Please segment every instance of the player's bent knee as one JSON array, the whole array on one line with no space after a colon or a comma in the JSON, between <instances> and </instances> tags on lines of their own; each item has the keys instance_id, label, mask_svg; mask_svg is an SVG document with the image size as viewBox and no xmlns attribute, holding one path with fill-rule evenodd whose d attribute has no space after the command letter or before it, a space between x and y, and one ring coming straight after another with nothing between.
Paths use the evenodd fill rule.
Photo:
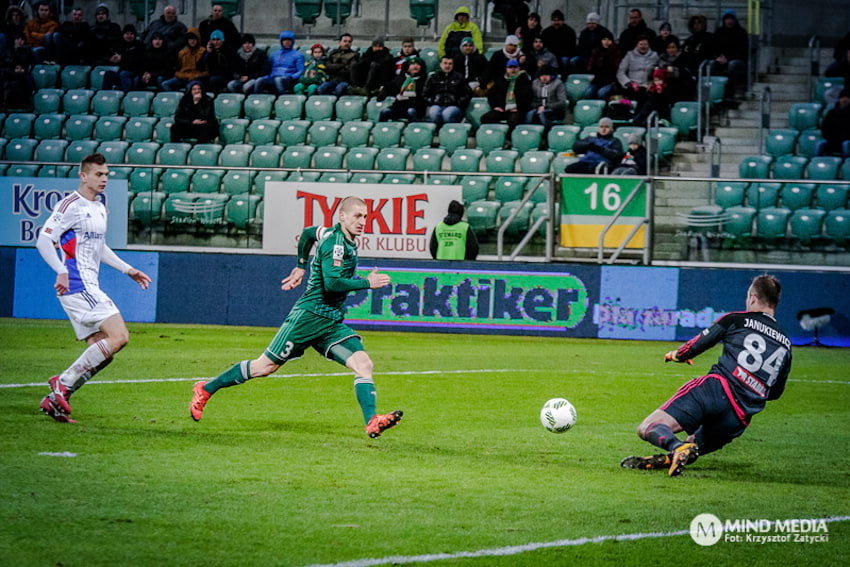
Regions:
<instances>
[{"instance_id":1,"label":"player's bent knee","mask_svg":"<svg viewBox=\"0 0 850 567\"><path fill-rule=\"evenodd\" d=\"M374 365L372 360L365 351L358 351L349 358L346 365L359 376L372 376Z\"/></svg>"}]
</instances>

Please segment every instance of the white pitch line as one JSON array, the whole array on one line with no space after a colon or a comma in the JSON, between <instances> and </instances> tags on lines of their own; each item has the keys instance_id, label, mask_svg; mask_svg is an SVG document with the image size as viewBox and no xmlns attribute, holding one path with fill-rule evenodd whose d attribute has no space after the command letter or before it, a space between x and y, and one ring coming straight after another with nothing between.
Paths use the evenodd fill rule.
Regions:
<instances>
[{"instance_id":1,"label":"white pitch line","mask_svg":"<svg viewBox=\"0 0 850 567\"><path fill-rule=\"evenodd\" d=\"M437 370L380 372L378 376L399 375L434 375L453 374L521 372L525 370L509 369L471 369L467 370ZM96 380L86 383L86 385L158 383L159 382L186 382L202 380L210 380L214 377L193 377L150 379ZM275 378L333 377L338 376L349 376L352 372L338 372L334 373L309 373L287 374L274 374L267 376ZM46 381L26 383L0 384L0 389L5 388L42 387L46 385Z\"/></svg>"},{"instance_id":2,"label":"white pitch line","mask_svg":"<svg viewBox=\"0 0 850 567\"><path fill-rule=\"evenodd\" d=\"M370 567L388 564L395 565L413 563L426 563L453 559L510 556L542 549L553 548L573 547L610 541L635 541L644 539L677 537L689 534L689 530L676 530L678 531L623 534L588 537L541 542L472 551L465 551L450 553L441 553L403 556L399 555L380 558L367 558L335 563L323 564L312 564L307 567ZM833 517L811 519L818 522L823 521L828 523L835 522L841 522L850 520L850 516L837 516Z\"/></svg>"}]
</instances>

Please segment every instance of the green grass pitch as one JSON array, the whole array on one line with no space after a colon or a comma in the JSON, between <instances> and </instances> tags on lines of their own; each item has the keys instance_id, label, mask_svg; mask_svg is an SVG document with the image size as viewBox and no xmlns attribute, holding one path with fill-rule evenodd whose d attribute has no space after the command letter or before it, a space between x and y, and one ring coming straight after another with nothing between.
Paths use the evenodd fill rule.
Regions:
<instances>
[{"instance_id":1,"label":"green grass pitch","mask_svg":"<svg viewBox=\"0 0 850 567\"><path fill-rule=\"evenodd\" d=\"M621 457L652 450L634 434L638 422L685 381L707 371L719 352L705 353L694 366L663 364L662 356L674 343L378 332L365 332L365 345L375 361L379 411L405 410L401 425L373 441L365 435L349 372L311 352L270 377L218 392L208 404L203 421L196 423L187 415L193 377L212 377L233 363L260 354L275 330L263 328L131 324L132 341L111 365L73 398L77 426L57 424L36 410L47 386L0 387L0 566L303 566L317 564L375 565L405 562L399 556L436 566L599 565L838 565L850 550L850 521L829 523L829 541L817 543L721 543L703 548L681 533L698 513L712 513L722 519L836 518L850 514L850 353L845 349L795 348L792 376L783 399L770 403L741 439L689 467L681 478L619 468ZM0 319L0 385L41 383L71 363L81 350L67 322ZM542 404L551 397L568 397L579 413L577 427L561 436L543 430L538 417ZM565 540L648 533L662 537L565 545ZM513 546L562 542L525 551ZM42 455L68 452L76 457Z\"/></svg>"}]
</instances>

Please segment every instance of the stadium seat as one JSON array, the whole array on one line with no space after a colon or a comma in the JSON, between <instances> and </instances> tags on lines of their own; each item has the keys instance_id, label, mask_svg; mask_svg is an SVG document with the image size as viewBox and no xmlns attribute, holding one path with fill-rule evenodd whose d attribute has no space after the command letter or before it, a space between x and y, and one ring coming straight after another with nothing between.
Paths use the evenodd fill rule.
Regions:
<instances>
[{"instance_id":1,"label":"stadium seat","mask_svg":"<svg viewBox=\"0 0 850 567\"><path fill-rule=\"evenodd\" d=\"M339 144L347 148L363 146L368 145L373 123L369 121L357 120L353 120L344 123L340 129Z\"/></svg>"},{"instance_id":2,"label":"stadium seat","mask_svg":"<svg viewBox=\"0 0 850 567\"><path fill-rule=\"evenodd\" d=\"M706 78L706 83L708 87L709 96L708 97L708 101L712 105L716 105L722 103L724 99L724 95L728 81L728 77L714 75L716 76L710 76Z\"/></svg>"},{"instance_id":3,"label":"stadium seat","mask_svg":"<svg viewBox=\"0 0 850 567\"><path fill-rule=\"evenodd\" d=\"M392 102L391 98L384 99L379 101L377 97L371 97L366 104L366 117L370 122L376 123L380 121L380 111L388 107Z\"/></svg>"},{"instance_id":4,"label":"stadium seat","mask_svg":"<svg viewBox=\"0 0 850 567\"><path fill-rule=\"evenodd\" d=\"M180 193L188 191L191 183L192 177L195 171L192 169L168 169L160 175L160 187L165 194Z\"/></svg>"},{"instance_id":5,"label":"stadium seat","mask_svg":"<svg viewBox=\"0 0 850 567\"><path fill-rule=\"evenodd\" d=\"M451 171L461 173L475 173L479 172L481 159L483 156L483 151L476 148L463 148L455 151L451 157Z\"/></svg>"},{"instance_id":6,"label":"stadium seat","mask_svg":"<svg viewBox=\"0 0 850 567\"><path fill-rule=\"evenodd\" d=\"M739 177L744 178L767 178L769 175L769 169L773 159L769 156L750 156L742 159L742 160L739 166Z\"/></svg>"},{"instance_id":7,"label":"stadium seat","mask_svg":"<svg viewBox=\"0 0 850 567\"><path fill-rule=\"evenodd\" d=\"M844 77L818 77L816 81L814 98L814 102L825 103L825 95L826 91L834 87L843 87L845 83Z\"/></svg>"},{"instance_id":8,"label":"stadium seat","mask_svg":"<svg viewBox=\"0 0 850 567\"><path fill-rule=\"evenodd\" d=\"M335 113L336 119L343 122L363 120L367 98L364 96L356 96L348 95L340 97L335 104Z\"/></svg>"},{"instance_id":9,"label":"stadium seat","mask_svg":"<svg viewBox=\"0 0 850 567\"><path fill-rule=\"evenodd\" d=\"M829 211L837 209L843 209L846 207L848 198L848 185L822 185L818 184L816 190L816 201L817 207Z\"/></svg>"},{"instance_id":10,"label":"stadium seat","mask_svg":"<svg viewBox=\"0 0 850 567\"><path fill-rule=\"evenodd\" d=\"M564 173L567 166L578 161L580 159L574 155L563 154L559 154L555 156L552 162L552 172L556 174Z\"/></svg>"},{"instance_id":11,"label":"stadium seat","mask_svg":"<svg viewBox=\"0 0 850 567\"><path fill-rule=\"evenodd\" d=\"M514 128L511 134L511 145L512 149L521 152L533 151L539 149L544 131L544 127L541 125L520 124Z\"/></svg>"},{"instance_id":12,"label":"stadium seat","mask_svg":"<svg viewBox=\"0 0 850 567\"><path fill-rule=\"evenodd\" d=\"M746 192L749 184L745 182L725 182L717 185L715 189L715 204L723 208L743 205Z\"/></svg>"},{"instance_id":13,"label":"stadium seat","mask_svg":"<svg viewBox=\"0 0 850 567\"><path fill-rule=\"evenodd\" d=\"M155 168L135 168L130 176L129 183L129 190L135 194L148 192L157 190L158 186L160 171Z\"/></svg>"},{"instance_id":14,"label":"stadium seat","mask_svg":"<svg viewBox=\"0 0 850 567\"><path fill-rule=\"evenodd\" d=\"M103 154L106 158L108 163L113 164L119 164L124 162L124 158L129 145L129 143L125 141L115 140L107 140L105 141L101 141L97 149L98 152Z\"/></svg>"},{"instance_id":15,"label":"stadium seat","mask_svg":"<svg viewBox=\"0 0 850 567\"><path fill-rule=\"evenodd\" d=\"M403 171L407 170L407 159L410 153L410 149L405 147L400 148L384 148L380 150L376 158L376 169L383 171Z\"/></svg>"},{"instance_id":16,"label":"stadium seat","mask_svg":"<svg viewBox=\"0 0 850 567\"><path fill-rule=\"evenodd\" d=\"M310 171L300 171L296 171L290 172L286 179L287 182L299 182L303 183L314 182L318 182L322 174L320 172Z\"/></svg>"},{"instance_id":17,"label":"stadium seat","mask_svg":"<svg viewBox=\"0 0 850 567\"><path fill-rule=\"evenodd\" d=\"M414 174L399 173L386 173L381 182L383 184L414 184L416 177Z\"/></svg>"},{"instance_id":18,"label":"stadium seat","mask_svg":"<svg viewBox=\"0 0 850 567\"><path fill-rule=\"evenodd\" d=\"M244 167L248 166L249 159L254 147L249 144L229 144L224 146L219 156L219 165L227 168L240 167Z\"/></svg>"},{"instance_id":19,"label":"stadium seat","mask_svg":"<svg viewBox=\"0 0 850 567\"><path fill-rule=\"evenodd\" d=\"M839 168L842 162L841 158L824 156L813 157L806 168L806 175L809 179L818 180L833 180L838 179Z\"/></svg>"},{"instance_id":20,"label":"stadium seat","mask_svg":"<svg viewBox=\"0 0 850 567\"><path fill-rule=\"evenodd\" d=\"M523 235L527 232L530 223L531 213L534 206L530 201L523 204L519 200L504 203L500 209L498 214L500 225L505 224L510 216L516 211L518 211L516 218L512 219L505 232L505 237L517 237Z\"/></svg>"},{"instance_id":21,"label":"stadium seat","mask_svg":"<svg viewBox=\"0 0 850 567\"><path fill-rule=\"evenodd\" d=\"M594 77L592 74L572 74L564 81L567 94L570 104L574 104L581 99L591 84Z\"/></svg>"},{"instance_id":22,"label":"stadium seat","mask_svg":"<svg viewBox=\"0 0 850 567\"><path fill-rule=\"evenodd\" d=\"M351 170L368 171L374 169L375 159L380 149L373 147L361 146L352 148L347 152L346 163L346 167Z\"/></svg>"},{"instance_id":23,"label":"stadium seat","mask_svg":"<svg viewBox=\"0 0 850 567\"><path fill-rule=\"evenodd\" d=\"M229 199L229 196L225 194L208 193L197 197L194 206L195 219L202 225L208 228L225 228L224 213L225 206Z\"/></svg>"},{"instance_id":24,"label":"stadium seat","mask_svg":"<svg viewBox=\"0 0 850 567\"><path fill-rule=\"evenodd\" d=\"M423 176L423 183L430 185L456 185L458 180L458 176L452 175L439 175L427 174Z\"/></svg>"},{"instance_id":25,"label":"stadium seat","mask_svg":"<svg viewBox=\"0 0 850 567\"><path fill-rule=\"evenodd\" d=\"M91 67L83 65L67 65L60 71L60 84L62 88L66 90L77 89L84 89L88 87L89 75L91 72Z\"/></svg>"},{"instance_id":26,"label":"stadium seat","mask_svg":"<svg viewBox=\"0 0 850 567\"><path fill-rule=\"evenodd\" d=\"M123 97L121 106L123 114L128 117L135 116L148 116L150 113L151 103L155 94L148 91L130 91Z\"/></svg>"},{"instance_id":27,"label":"stadium seat","mask_svg":"<svg viewBox=\"0 0 850 567\"><path fill-rule=\"evenodd\" d=\"M34 161L51 162L62 162L69 142L65 140L50 139L52 140L44 140L40 141L34 152Z\"/></svg>"},{"instance_id":28,"label":"stadium seat","mask_svg":"<svg viewBox=\"0 0 850 567\"><path fill-rule=\"evenodd\" d=\"M183 93L166 91L162 92L156 93L151 105L151 112L152 116L162 118L173 118Z\"/></svg>"},{"instance_id":29,"label":"stadium seat","mask_svg":"<svg viewBox=\"0 0 850 567\"><path fill-rule=\"evenodd\" d=\"M349 183L364 184L380 184L384 178L384 174L380 173L376 173L356 173L352 175L349 179Z\"/></svg>"},{"instance_id":30,"label":"stadium seat","mask_svg":"<svg viewBox=\"0 0 850 567\"><path fill-rule=\"evenodd\" d=\"M422 58L425 63L426 73L429 74L439 70L439 63L440 59L437 50L432 47L423 47L419 53L420 58Z\"/></svg>"},{"instance_id":31,"label":"stadium seat","mask_svg":"<svg viewBox=\"0 0 850 567\"><path fill-rule=\"evenodd\" d=\"M275 118L282 121L293 120L301 120L303 115L303 110L306 99L306 95L292 94L285 94L277 97L273 105Z\"/></svg>"},{"instance_id":32,"label":"stadium seat","mask_svg":"<svg viewBox=\"0 0 850 567\"><path fill-rule=\"evenodd\" d=\"M308 131L310 144L317 147L324 146L336 145L339 133L343 123L338 121L328 120L321 120L313 122Z\"/></svg>"},{"instance_id":33,"label":"stadium seat","mask_svg":"<svg viewBox=\"0 0 850 567\"><path fill-rule=\"evenodd\" d=\"M469 204L467 210L467 219L474 233L480 237L486 236L490 232L496 229L498 222L498 212L501 207L501 203L493 201L477 200Z\"/></svg>"},{"instance_id":34,"label":"stadium seat","mask_svg":"<svg viewBox=\"0 0 850 567\"><path fill-rule=\"evenodd\" d=\"M75 114L88 114L90 110L90 104L94 94L94 91L83 89L67 90L62 99L62 104L63 112L70 115Z\"/></svg>"},{"instance_id":35,"label":"stadium seat","mask_svg":"<svg viewBox=\"0 0 850 567\"><path fill-rule=\"evenodd\" d=\"M573 110L574 124L584 127L591 125L596 125L602 116L605 109L605 101L601 100L578 100Z\"/></svg>"},{"instance_id":36,"label":"stadium seat","mask_svg":"<svg viewBox=\"0 0 850 567\"><path fill-rule=\"evenodd\" d=\"M789 128L801 131L818 128L819 114L823 105L819 103L794 103L790 109L788 115Z\"/></svg>"},{"instance_id":37,"label":"stadium seat","mask_svg":"<svg viewBox=\"0 0 850 567\"><path fill-rule=\"evenodd\" d=\"M162 215L164 221L173 224L184 225L186 221L190 221L194 219L194 205L198 197L197 195L186 192L173 193L168 194L163 205L163 210Z\"/></svg>"},{"instance_id":38,"label":"stadium seat","mask_svg":"<svg viewBox=\"0 0 850 567\"><path fill-rule=\"evenodd\" d=\"M9 177L37 177L40 166L33 164L12 164L5 172L4 176Z\"/></svg>"},{"instance_id":39,"label":"stadium seat","mask_svg":"<svg viewBox=\"0 0 850 567\"><path fill-rule=\"evenodd\" d=\"M850 238L850 210L842 208L829 211L825 219L823 228L825 236L836 244L840 246L844 245Z\"/></svg>"},{"instance_id":40,"label":"stadium seat","mask_svg":"<svg viewBox=\"0 0 850 567\"><path fill-rule=\"evenodd\" d=\"M217 95L214 101L215 114L219 121L229 118L240 118L242 114L242 107L245 100L245 95L241 93L223 93Z\"/></svg>"},{"instance_id":41,"label":"stadium seat","mask_svg":"<svg viewBox=\"0 0 850 567\"><path fill-rule=\"evenodd\" d=\"M319 177L318 182L323 183L346 183L349 181L351 174L347 172L325 172Z\"/></svg>"},{"instance_id":42,"label":"stadium seat","mask_svg":"<svg viewBox=\"0 0 850 567\"><path fill-rule=\"evenodd\" d=\"M492 181L492 176L470 176L465 176L460 179L460 184L462 188L462 197L465 204L468 205L475 201L486 200L489 192L489 187Z\"/></svg>"},{"instance_id":43,"label":"stadium seat","mask_svg":"<svg viewBox=\"0 0 850 567\"><path fill-rule=\"evenodd\" d=\"M161 145L157 155L157 163L170 166L179 165L185 165L188 161L188 154L192 148L191 144L185 143L173 143L169 142Z\"/></svg>"},{"instance_id":44,"label":"stadium seat","mask_svg":"<svg viewBox=\"0 0 850 567\"><path fill-rule=\"evenodd\" d=\"M100 141L114 141L123 139L124 126L129 118L122 116L108 116L99 118L95 124L94 129L94 138Z\"/></svg>"},{"instance_id":45,"label":"stadium seat","mask_svg":"<svg viewBox=\"0 0 850 567\"><path fill-rule=\"evenodd\" d=\"M221 191L232 196L249 193L252 186L254 173L244 170L230 170L225 173L221 180Z\"/></svg>"},{"instance_id":46,"label":"stadium seat","mask_svg":"<svg viewBox=\"0 0 850 567\"><path fill-rule=\"evenodd\" d=\"M283 166L287 168L292 168L309 169L311 166L311 158L315 150L315 146L301 145L287 147L283 154Z\"/></svg>"},{"instance_id":47,"label":"stadium seat","mask_svg":"<svg viewBox=\"0 0 850 567\"><path fill-rule=\"evenodd\" d=\"M279 120L271 119L254 119L247 128L249 144L258 145L275 144L281 123Z\"/></svg>"},{"instance_id":48,"label":"stadium seat","mask_svg":"<svg viewBox=\"0 0 850 567\"><path fill-rule=\"evenodd\" d=\"M201 169L194 172L191 178L190 188L193 193L216 193L220 191L222 178L224 174L224 170Z\"/></svg>"},{"instance_id":49,"label":"stadium seat","mask_svg":"<svg viewBox=\"0 0 850 567\"><path fill-rule=\"evenodd\" d=\"M505 144L507 133L509 128L507 124L485 124L478 128L476 135L476 142L475 147L482 150L487 154L494 150L499 150L503 148Z\"/></svg>"},{"instance_id":50,"label":"stadium seat","mask_svg":"<svg viewBox=\"0 0 850 567\"><path fill-rule=\"evenodd\" d=\"M272 118L275 103L278 96L271 94L250 94L244 101L244 117L250 120L265 119Z\"/></svg>"},{"instance_id":51,"label":"stadium seat","mask_svg":"<svg viewBox=\"0 0 850 567\"><path fill-rule=\"evenodd\" d=\"M547 137L548 146L549 150L558 153L571 151L580 131L580 127L573 125L555 125L549 131Z\"/></svg>"},{"instance_id":52,"label":"stadium seat","mask_svg":"<svg viewBox=\"0 0 850 567\"><path fill-rule=\"evenodd\" d=\"M51 65L39 64L33 66L32 73L35 89L51 88L55 88L58 86L59 74L62 68L58 65Z\"/></svg>"},{"instance_id":53,"label":"stadium seat","mask_svg":"<svg viewBox=\"0 0 850 567\"><path fill-rule=\"evenodd\" d=\"M159 119L152 117L142 116L144 117L133 117L127 120L124 126L124 140L131 142L149 142L153 140L154 133L154 129Z\"/></svg>"},{"instance_id":54,"label":"stadium seat","mask_svg":"<svg viewBox=\"0 0 850 567\"><path fill-rule=\"evenodd\" d=\"M779 207L768 207L758 211L756 222L757 225L756 234L760 239L770 242L785 238L787 233L787 222L790 215L791 211L785 208Z\"/></svg>"},{"instance_id":55,"label":"stadium seat","mask_svg":"<svg viewBox=\"0 0 850 567\"><path fill-rule=\"evenodd\" d=\"M84 157L95 152L98 145L98 141L89 139L90 140L80 140L70 141L69 145L66 150L64 161L75 163L80 163Z\"/></svg>"},{"instance_id":56,"label":"stadium seat","mask_svg":"<svg viewBox=\"0 0 850 567\"><path fill-rule=\"evenodd\" d=\"M89 85L92 90L99 91L103 89L103 81L105 73L109 71L113 71L117 73L120 69L120 66L106 65L99 66L95 66L91 71L89 75Z\"/></svg>"},{"instance_id":57,"label":"stadium seat","mask_svg":"<svg viewBox=\"0 0 850 567\"><path fill-rule=\"evenodd\" d=\"M530 202L534 204L547 201L548 199L548 188L549 182L547 179L539 177L532 178L527 178L525 182L525 187L526 192L533 190L533 192L530 198Z\"/></svg>"},{"instance_id":58,"label":"stadium seat","mask_svg":"<svg viewBox=\"0 0 850 567\"><path fill-rule=\"evenodd\" d=\"M98 116L111 116L118 115L120 111L122 99L124 95L123 91L113 90L97 90L91 100L91 112Z\"/></svg>"},{"instance_id":59,"label":"stadium seat","mask_svg":"<svg viewBox=\"0 0 850 567\"><path fill-rule=\"evenodd\" d=\"M417 26L430 26L432 21L436 16L436 10L437 0L410 0L409 5L409 9L410 17L416 21Z\"/></svg>"},{"instance_id":60,"label":"stadium seat","mask_svg":"<svg viewBox=\"0 0 850 567\"><path fill-rule=\"evenodd\" d=\"M449 124L444 124L440 129L438 133L439 147L445 149L450 156L457 150L466 148L469 135L473 126L468 123L451 123Z\"/></svg>"},{"instance_id":61,"label":"stadium seat","mask_svg":"<svg viewBox=\"0 0 850 567\"><path fill-rule=\"evenodd\" d=\"M303 25L307 26L311 26L315 24L317 19L321 14L322 0L294 0L293 4L295 13L302 21Z\"/></svg>"},{"instance_id":62,"label":"stadium seat","mask_svg":"<svg viewBox=\"0 0 850 567\"><path fill-rule=\"evenodd\" d=\"M218 164L219 155L222 150L222 146L218 144L196 144L191 149L188 156L188 165L197 166L217 166Z\"/></svg>"},{"instance_id":63,"label":"stadium seat","mask_svg":"<svg viewBox=\"0 0 850 567\"><path fill-rule=\"evenodd\" d=\"M279 138L280 144L284 146L301 145L306 143L308 130L310 126L310 122L306 120L287 120L282 122L279 131Z\"/></svg>"},{"instance_id":64,"label":"stadium seat","mask_svg":"<svg viewBox=\"0 0 850 567\"><path fill-rule=\"evenodd\" d=\"M403 130L404 147L408 147L411 151L415 151L421 148L430 148L436 131L436 124L429 122L410 122Z\"/></svg>"},{"instance_id":65,"label":"stadium seat","mask_svg":"<svg viewBox=\"0 0 850 567\"><path fill-rule=\"evenodd\" d=\"M344 147L332 145L317 148L313 155L313 164L316 169L342 169L345 156L347 149Z\"/></svg>"},{"instance_id":66,"label":"stadium seat","mask_svg":"<svg viewBox=\"0 0 850 567\"><path fill-rule=\"evenodd\" d=\"M519 170L523 173L549 173L553 156L552 152L546 151L530 151L523 153L519 160Z\"/></svg>"},{"instance_id":67,"label":"stadium seat","mask_svg":"<svg viewBox=\"0 0 850 567\"><path fill-rule=\"evenodd\" d=\"M841 178L847 181L850 181L850 159L845 159L840 169Z\"/></svg>"},{"instance_id":68,"label":"stadium seat","mask_svg":"<svg viewBox=\"0 0 850 567\"><path fill-rule=\"evenodd\" d=\"M519 153L515 150L492 150L485 158L485 170L489 173L514 173L515 169L515 164Z\"/></svg>"},{"instance_id":69,"label":"stadium seat","mask_svg":"<svg viewBox=\"0 0 850 567\"><path fill-rule=\"evenodd\" d=\"M63 125L67 115L55 113L56 114L41 114L33 121L33 136L37 139L41 140L48 139L57 139L62 138Z\"/></svg>"},{"instance_id":70,"label":"stadium seat","mask_svg":"<svg viewBox=\"0 0 850 567\"><path fill-rule=\"evenodd\" d=\"M805 166L808 162L808 158L801 156L785 155L776 159L773 169L773 177L777 179L802 179Z\"/></svg>"},{"instance_id":71,"label":"stadium seat","mask_svg":"<svg viewBox=\"0 0 850 567\"><path fill-rule=\"evenodd\" d=\"M440 172L442 169L442 162L446 154L445 150L441 148L436 148L422 147L415 151L412 158L412 170L417 171Z\"/></svg>"},{"instance_id":72,"label":"stadium seat","mask_svg":"<svg viewBox=\"0 0 850 567\"><path fill-rule=\"evenodd\" d=\"M645 145L646 128L635 126L618 126L614 132L614 137L620 140L623 149L627 149L631 135L637 134L642 140L642 145Z\"/></svg>"},{"instance_id":73,"label":"stadium seat","mask_svg":"<svg viewBox=\"0 0 850 567\"><path fill-rule=\"evenodd\" d=\"M538 202L532 210L530 222L533 224L540 218L549 218L549 207L547 202ZM542 237L546 237L547 223L543 222L538 228L538 235Z\"/></svg>"},{"instance_id":74,"label":"stadium seat","mask_svg":"<svg viewBox=\"0 0 850 567\"><path fill-rule=\"evenodd\" d=\"M675 149L676 139L679 131L675 128L667 127L659 127L655 132L655 144L653 149L663 158L667 158L673 155Z\"/></svg>"},{"instance_id":75,"label":"stadium seat","mask_svg":"<svg viewBox=\"0 0 850 567\"><path fill-rule=\"evenodd\" d=\"M33 98L33 108L35 114L40 114L59 113L62 99L64 92L62 89L48 88L44 88L37 91Z\"/></svg>"},{"instance_id":76,"label":"stadium seat","mask_svg":"<svg viewBox=\"0 0 850 567\"><path fill-rule=\"evenodd\" d=\"M782 206L793 211L810 207L815 188L814 184L787 183L783 185L781 192L781 202Z\"/></svg>"},{"instance_id":77,"label":"stadium seat","mask_svg":"<svg viewBox=\"0 0 850 567\"><path fill-rule=\"evenodd\" d=\"M726 209L726 217L723 224L723 228L724 232L728 232L735 239L747 238L752 236L753 227L753 223L756 213L756 209L744 206L734 206Z\"/></svg>"},{"instance_id":78,"label":"stadium seat","mask_svg":"<svg viewBox=\"0 0 850 567\"><path fill-rule=\"evenodd\" d=\"M383 122L375 125L372 131L372 137L373 141L372 145L379 148L388 148L400 146L402 129L404 128L404 123L400 122Z\"/></svg>"},{"instance_id":79,"label":"stadium seat","mask_svg":"<svg viewBox=\"0 0 850 567\"><path fill-rule=\"evenodd\" d=\"M488 99L485 97L473 97L467 107L465 115L466 120L475 128L478 128L481 124L480 120L481 116L485 114L491 110Z\"/></svg>"},{"instance_id":80,"label":"stadium seat","mask_svg":"<svg viewBox=\"0 0 850 567\"><path fill-rule=\"evenodd\" d=\"M93 133L95 124L98 120L97 116L91 115L72 115L65 123L65 137L70 140L74 141L79 140L91 140Z\"/></svg>"},{"instance_id":81,"label":"stadium seat","mask_svg":"<svg viewBox=\"0 0 850 567\"><path fill-rule=\"evenodd\" d=\"M250 167L275 168L280 167L281 158L283 151L283 147L276 145L263 145L259 146L255 146L249 159Z\"/></svg>"},{"instance_id":82,"label":"stadium seat","mask_svg":"<svg viewBox=\"0 0 850 567\"><path fill-rule=\"evenodd\" d=\"M775 158L785 155L793 155L798 135L798 131L790 129L775 129L768 132L766 137L765 148L767 154Z\"/></svg>"},{"instance_id":83,"label":"stadium seat","mask_svg":"<svg viewBox=\"0 0 850 567\"><path fill-rule=\"evenodd\" d=\"M131 218L139 222L144 227L150 227L161 220L162 208L166 197L165 193L151 191L138 194L133 200L131 204Z\"/></svg>"},{"instance_id":84,"label":"stadium seat","mask_svg":"<svg viewBox=\"0 0 850 567\"><path fill-rule=\"evenodd\" d=\"M258 203L260 199L259 195L242 194L240 195L234 195L226 204L224 213L226 222L238 230L243 231L248 228L255 215Z\"/></svg>"},{"instance_id":85,"label":"stadium seat","mask_svg":"<svg viewBox=\"0 0 850 567\"><path fill-rule=\"evenodd\" d=\"M331 20L331 24L335 26L340 24L344 24L347 18L351 15L353 2L352 0L326 0L324 4L324 11L326 16Z\"/></svg>"},{"instance_id":86,"label":"stadium seat","mask_svg":"<svg viewBox=\"0 0 850 567\"><path fill-rule=\"evenodd\" d=\"M156 163L156 157L161 145L156 142L136 142L131 144L126 153L126 163L133 164L147 164L151 165Z\"/></svg>"},{"instance_id":87,"label":"stadium seat","mask_svg":"<svg viewBox=\"0 0 850 567\"><path fill-rule=\"evenodd\" d=\"M254 178L254 192L259 195L264 195L265 193L266 183L285 181L288 174L283 171L260 171Z\"/></svg>"},{"instance_id":88,"label":"stadium seat","mask_svg":"<svg viewBox=\"0 0 850 567\"><path fill-rule=\"evenodd\" d=\"M671 124L678 129L679 135L684 138L688 138L691 132L695 131L697 126L699 109L698 102L688 101L675 102L671 110L670 117Z\"/></svg>"},{"instance_id":89,"label":"stadium seat","mask_svg":"<svg viewBox=\"0 0 850 567\"><path fill-rule=\"evenodd\" d=\"M161 143L171 142L171 128L174 123L174 119L170 117L162 117L158 119L154 129L155 139Z\"/></svg>"},{"instance_id":90,"label":"stadium seat","mask_svg":"<svg viewBox=\"0 0 850 567\"><path fill-rule=\"evenodd\" d=\"M812 240L820 238L823 222L826 212L819 209L813 209L803 208L792 212L789 222L789 230L790 236L802 244L806 245L810 244Z\"/></svg>"},{"instance_id":91,"label":"stadium seat","mask_svg":"<svg viewBox=\"0 0 850 567\"><path fill-rule=\"evenodd\" d=\"M752 183L747 190L747 204L759 210L776 206L778 202L779 193L783 184L777 183Z\"/></svg>"},{"instance_id":92,"label":"stadium seat","mask_svg":"<svg viewBox=\"0 0 850 567\"><path fill-rule=\"evenodd\" d=\"M312 121L328 121L333 119L334 108L337 98L333 95L312 95L305 103L305 118Z\"/></svg>"},{"instance_id":93,"label":"stadium seat","mask_svg":"<svg viewBox=\"0 0 850 567\"><path fill-rule=\"evenodd\" d=\"M810 129L800 133L797 143L797 154L806 157L816 157L818 145L824 140L819 129Z\"/></svg>"},{"instance_id":94,"label":"stadium seat","mask_svg":"<svg viewBox=\"0 0 850 567\"><path fill-rule=\"evenodd\" d=\"M497 201L504 203L520 200L523 195L527 178L516 176L500 176L495 178L494 185L494 196Z\"/></svg>"}]
</instances>

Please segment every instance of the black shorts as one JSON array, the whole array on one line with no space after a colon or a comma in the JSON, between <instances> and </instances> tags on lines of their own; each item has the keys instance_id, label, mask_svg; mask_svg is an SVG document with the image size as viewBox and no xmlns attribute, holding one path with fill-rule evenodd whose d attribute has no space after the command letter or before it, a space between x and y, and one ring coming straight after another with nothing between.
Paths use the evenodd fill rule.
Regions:
<instances>
[{"instance_id":1,"label":"black shorts","mask_svg":"<svg viewBox=\"0 0 850 567\"><path fill-rule=\"evenodd\" d=\"M721 448L743 433L749 424L749 417L739 405L732 394L731 388L725 378L716 374L710 374L692 380L686 383L669 399L659 408L673 417L687 433L695 435L695 441L698 445L700 454L706 454Z\"/></svg>"}]
</instances>

